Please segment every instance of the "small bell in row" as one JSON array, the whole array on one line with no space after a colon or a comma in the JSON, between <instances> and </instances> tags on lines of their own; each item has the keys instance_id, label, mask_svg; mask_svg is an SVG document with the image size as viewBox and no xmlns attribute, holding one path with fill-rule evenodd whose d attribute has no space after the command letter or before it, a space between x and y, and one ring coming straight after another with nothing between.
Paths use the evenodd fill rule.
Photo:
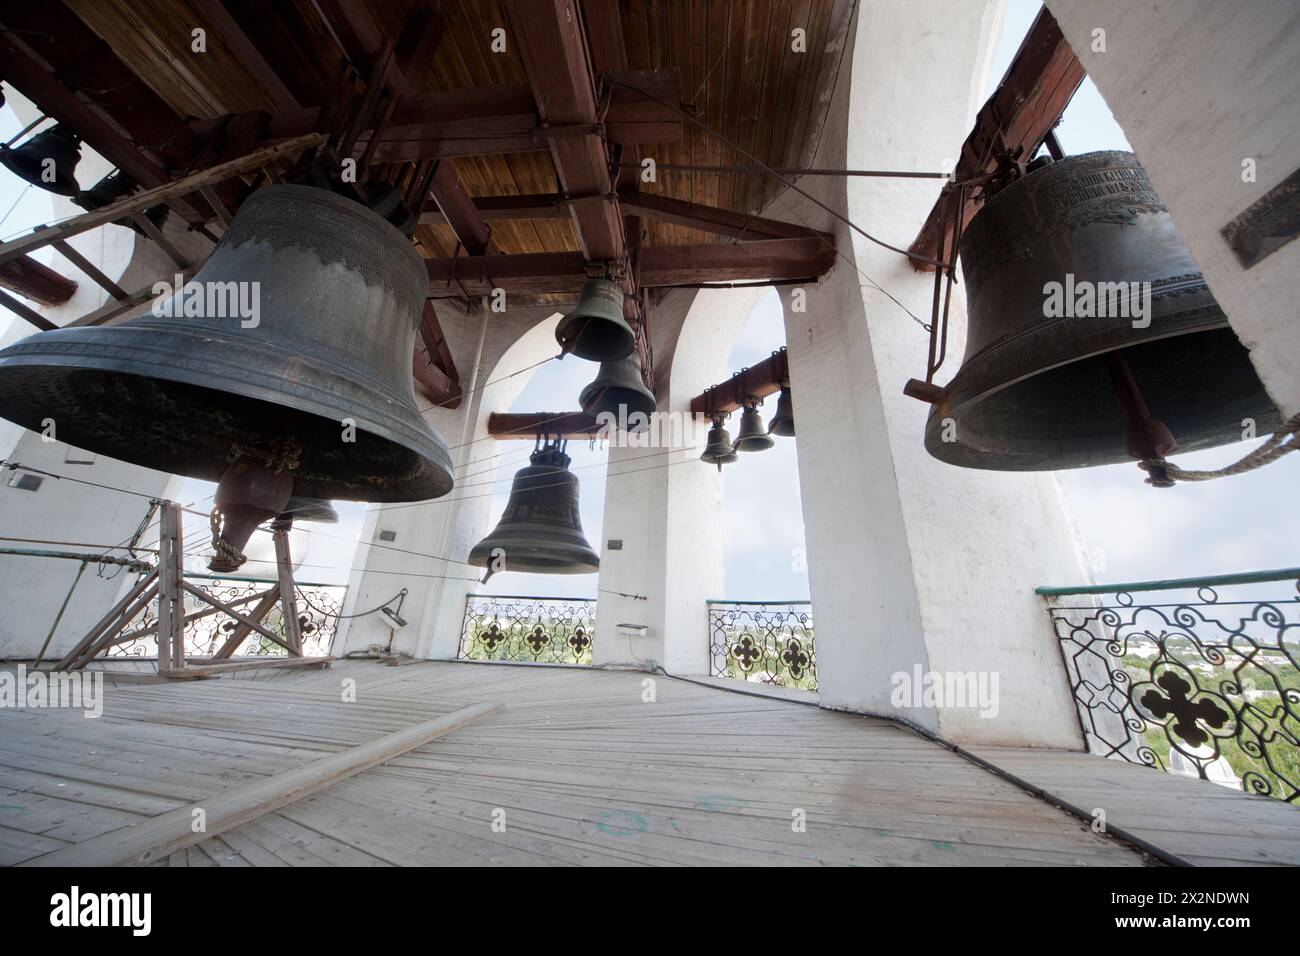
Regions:
<instances>
[{"instance_id":1,"label":"small bell in row","mask_svg":"<svg viewBox=\"0 0 1300 956\"><path fill-rule=\"evenodd\" d=\"M723 464L729 464L735 462L738 458L729 433L723 425L723 416L714 416L712 420L713 424L708 434L705 450L699 459L703 462L716 465L720 472Z\"/></svg>"},{"instance_id":2,"label":"small bell in row","mask_svg":"<svg viewBox=\"0 0 1300 956\"><path fill-rule=\"evenodd\" d=\"M608 362L625 358L635 350L635 334L624 318L624 294L619 284L607 278L592 278L585 283L577 306L560 321L556 328L556 338L563 351L591 361Z\"/></svg>"},{"instance_id":3,"label":"small bell in row","mask_svg":"<svg viewBox=\"0 0 1300 956\"><path fill-rule=\"evenodd\" d=\"M471 549L467 563L489 570L483 581L500 571L558 574L584 574L599 571L599 558L586 540L581 525L579 505L579 480L568 469L571 460L564 450L567 442L557 439L543 443L539 435L528 466L516 472L506 507L495 529Z\"/></svg>"},{"instance_id":4,"label":"small bell in row","mask_svg":"<svg viewBox=\"0 0 1300 956\"><path fill-rule=\"evenodd\" d=\"M80 158L80 140L71 130L59 124L34 136L17 148L0 147L0 163L26 182L44 190L68 197L74 196L80 191L74 173Z\"/></svg>"},{"instance_id":5,"label":"small bell in row","mask_svg":"<svg viewBox=\"0 0 1300 956\"><path fill-rule=\"evenodd\" d=\"M794 437L795 433L791 389L788 381L782 383L782 388L779 396L775 414L768 424L768 434L784 437Z\"/></svg>"},{"instance_id":6,"label":"small bell in row","mask_svg":"<svg viewBox=\"0 0 1300 956\"><path fill-rule=\"evenodd\" d=\"M580 406L586 414L596 417L604 413L615 416L622 427L629 431L639 431L648 426L648 416L655 411L656 397L644 384L641 360L636 350L622 359L602 362L596 379L583 389L579 398ZM638 420L633 422L634 414Z\"/></svg>"},{"instance_id":7,"label":"small bell in row","mask_svg":"<svg viewBox=\"0 0 1300 956\"><path fill-rule=\"evenodd\" d=\"M741 419L739 431L733 445L737 452L756 452L771 448L776 443L769 434L758 408L758 401L751 399L745 406Z\"/></svg>"}]
</instances>

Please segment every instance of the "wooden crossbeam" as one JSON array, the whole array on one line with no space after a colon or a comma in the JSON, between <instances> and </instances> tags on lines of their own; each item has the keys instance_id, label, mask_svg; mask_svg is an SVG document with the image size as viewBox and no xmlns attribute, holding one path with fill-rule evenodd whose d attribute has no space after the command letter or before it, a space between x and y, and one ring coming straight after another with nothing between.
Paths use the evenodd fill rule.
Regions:
<instances>
[{"instance_id":1,"label":"wooden crossbeam","mask_svg":"<svg viewBox=\"0 0 1300 956\"><path fill-rule=\"evenodd\" d=\"M998 171L1012 157L1026 163L1043 143L1087 74L1063 36L1052 14L1044 7L1032 25L999 87L977 114L975 126L963 145L955 173L957 180L967 180ZM941 258L941 251L950 246L957 219L950 209L941 244L940 233L945 205L955 205L957 195L949 189L942 194L909 251L931 258ZM967 199L960 215L963 230L984 202L983 190L966 189ZM913 259L914 267L928 271L933 267Z\"/></svg>"},{"instance_id":2,"label":"wooden crossbeam","mask_svg":"<svg viewBox=\"0 0 1300 956\"><path fill-rule=\"evenodd\" d=\"M532 441L540 431L548 436L569 439L587 439L598 433L601 427L593 416L580 411L568 412L500 413L494 412L489 416L488 433L491 438L498 440L525 440Z\"/></svg>"},{"instance_id":3,"label":"wooden crossbeam","mask_svg":"<svg viewBox=\"0 0 1300 956\"><path fill-rule=\"evenodd\" d=\"M0 264L0 286L15 292L41 305L48 306L58 305L68 301L76 291L77 283L36 260L24 255Z\"/></svg>"},{"instance_id":4,"label":"wooden crossbeam","mask_svg":"<svg viewBox=\"0 0 1300 956\"><path fill-rule=\"evenodd\" d=\"M744 399L749 398L760 400L780 390L789 377L787 354L782 349L756 365L738 372L729 379L693 398L690 405L692 413L704 415L710 412L728 413L742 408Z\"/></svg>"},{"instance_id":5,"label":"wooden crossbeam","mask_svg":"<svg viewBox=\"0 0 1300 956\"><path fill-rule=\"evenodd\" d=\"M747 242L643 247L639 253L638 277L641 287L652 288L744 281L814 280L835 266L835 247L821 236L792 239L772 239ZM425 261L430 277L429 297L436 298L489 295L497 287L512 293L570 293L579 291L587 278L585 257L579 252L559 252L429 259Z\"/></svg>"},{"instance_id":6,"label":"wooden crossbeam","mask_svg":"<svg viewBox=\"0 0 1300 956\"><path fill-rule=\"evenodd\" d=\"M603 131L597 127L600 122L596 90L575 0L505 0L505 8L533 94L562 192L571 197L608 197L613 192ZM627 249L617 200L570 205L570 214L586 260L622 264Z\"/></svg>"}]
</instances>

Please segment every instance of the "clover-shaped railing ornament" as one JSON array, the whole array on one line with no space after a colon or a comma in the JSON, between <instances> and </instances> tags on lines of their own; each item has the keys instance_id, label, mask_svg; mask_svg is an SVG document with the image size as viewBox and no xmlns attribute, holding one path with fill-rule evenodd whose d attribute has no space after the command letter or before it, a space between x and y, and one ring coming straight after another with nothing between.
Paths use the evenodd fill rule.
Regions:
<instances>
[{"instance_id":1,"label":"clover-shaped railing ornament","mask_svg":"<svg viewBox=\"0 0 1300 956\"><path fill-rule=\"evenodd\" d=\"M786 648L782 651L781 658L789 670L792 677L798 680L809 665L810 657L804 650L799 640L793 637L788 640Z\"/></svg>"},{"instance_id":2,"label":"clover-shaped railing ornament","mask_svg":"<svg viewBox=\"0 0 1300 956\"><path fill-rule=\"evenodd\" d=\"M569 637L568 643L573 649L576 655L580 656L591 643L591 639L587 635L583 627L579 626L575 630L574 634Z\"/></svg>"},{"instance_id":3,"label":"clover-shaped railing ornament","mask_svg":"<svg viewBox=\"0 0 1300 956\"><path fill-rule=\"evenodd\" d=\"M534 654L538 654L546 645L550 643L550 637L545 631L541 624L537 624L529 634L525 638L528 644L532 647Z\"/></svg>"},{"instance_id":4,"label":"clover-shaped railing ornament","mask_svg":"<svg viewBox=\"0 0 1300 956\"><path fill-rule=\"evenodd\" d=\"M1194 691L1193 686L1172 670L1166 670L1153 681L1164 693L1152 688L1143 693L1139 702L1147 711L1159 719L1173 718L1167 721L1174 732L1190 745L1197 747L1206 743L1210 735L1200 727L1202 723L1216 730L1225 726L1231 718L1230 714L1208 697Z\"/></svg>"},{"instance_id":5,"label":"clover-shaped railing ornament","mask_svg":"<svg viewBox=\"0 0 1300 956\"><path fill-rule=\"evenodd\" d=\"M489 651L494 650L497 645L503 643L506 639L506 635L501 629L498 622L494 621L485 630L480 633L481 638Z\"/></svg>"},{"instance_id":6,"label":"clover-shaped railing ornament","mask_svg":"<svg viewBox=\"0 0 1300 956\"><path fill-rule=\"evenodd\" d=\"M751 637L745 636L735 645L731 649L732 656L738 661L742 670L747 671L751 670L756 662L762 657L763 651L761 647L756 645Z\"/></svg>"}]
</instances>

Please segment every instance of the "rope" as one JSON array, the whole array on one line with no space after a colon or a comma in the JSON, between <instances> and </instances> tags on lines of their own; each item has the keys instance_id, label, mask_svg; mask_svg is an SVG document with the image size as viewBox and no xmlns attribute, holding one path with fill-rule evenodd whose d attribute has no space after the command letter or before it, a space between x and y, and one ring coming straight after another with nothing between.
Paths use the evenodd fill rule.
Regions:
<instances>
[{"instance_id":1,"label":"rope","mask_svg":"<svg viewBox=\"0 0 1300 956\"><path fill-rule=\"evenodd\" d=\"M407 595L407 590L403 589L383 603L366 611L345 615L341 613L328 612L318 607L310 601L305 592L299 589L298 596L308 607L325 617L336 618L340 620L353 619L370 615L388 607L394 601Z\"/></svg>"},{"instance_id":2,"label":"rope","mask_svg":"<svg viewBox=\"0 0 1300 956\"><path fill-rule=\"evenodd\" d=\"M1172 487L1177 481L1192 482L1205 481L1248 472L1262 467L1280 458L1288 452L1300 450L1300 413L1289 419L1262 445L1234 464L1212 471L1193 471L1185 470L1161 458L1141 460L1137 466L1149 473L1144 483L1158 487Z\"/></svg>"},{"instance_id":3,"label":"rope","mask_svg":"<svg viewBox=\"0 0 1300 956\"><path fill-rule=\"evenodd\" d=\"M209 515L212 538L212 547L215 553L214 557L209 564L209 568L220 569L228 568L237 569L245 563L246 557L243 552L229 543L222 535L222 513L218 507L214 506Z\"/></svg>"}]
</instances>

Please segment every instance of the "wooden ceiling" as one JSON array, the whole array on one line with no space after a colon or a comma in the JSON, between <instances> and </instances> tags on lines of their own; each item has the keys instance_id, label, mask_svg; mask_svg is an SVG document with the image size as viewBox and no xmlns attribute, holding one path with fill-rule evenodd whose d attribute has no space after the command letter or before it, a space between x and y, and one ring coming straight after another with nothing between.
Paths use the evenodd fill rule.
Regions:
<instances>
[{"instance_id":1,"label":"wooden ceiling","mask_svg":"<svg viewBox=\"0 0 1300 956\"><path fill-rule=\"evenodd\" d=\"M780 168L810 165L825 116L828 91L837 73L851 4L834 0L630 0L616 4L623 46L620 69L676 71L683 108L769 166ZM225 114L323 105L345 54L326 21L333 7L356 0L279 0L67 0L66 4L177 116L213 120ZM385 36L397 37L412 19L431 10L443 19L443 33L433 56L412 73L412 82L421 93L528 83L506 10L500 0L371 0L366 5ZM639 183L632 153L624 152L622 186L743 213L757 213L776 193L780 184L761 173L660 169L657 183ZM516 152L455 158L455 171L470 197L548 194L558 191L555 169L546 152ZM683 120L678 142L640 145L639 153L665 166L750 166L749 161L696 124ZM491 238L501 253L579 250L581 246L568 218L495 220ZM670 221L645 219L640 241L645 245L712 242L724 237ZM456 236L445 223L419 226L419 239L432 254L450 256L456 249ZM194 28L207 30L207 52L191 52ZM491 51L492 30L506 29L506 52ZM805 30L806 53L792 50L792 31ZM253 55L230 38L240 32L255 49ZM620 58L591 46L592 58Z\"/></svg>"}]
</instances>

